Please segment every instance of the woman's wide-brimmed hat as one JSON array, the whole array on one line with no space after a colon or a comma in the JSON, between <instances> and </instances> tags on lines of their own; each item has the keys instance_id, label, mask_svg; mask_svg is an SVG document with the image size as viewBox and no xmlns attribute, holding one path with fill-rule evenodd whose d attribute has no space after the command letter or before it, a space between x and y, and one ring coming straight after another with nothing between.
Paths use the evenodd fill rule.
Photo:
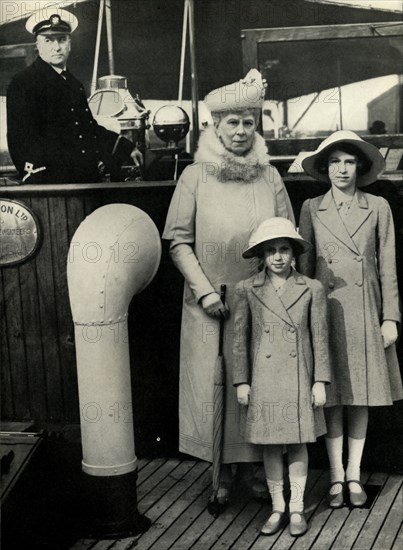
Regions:
<instances>
[{"instance_id":1,"label":"woman's wide-brimmed hat","mask_svg":"<svg viewBox=\"0 0 403 550\"><path fill-rule=\"evenodd\" d=\"M261 250L263 243L280 238L285 238L290 239L297 244L297 248L300 254L307 251L313 246L309 242L303 239L296 230L292 222L286 218L278 217L273 217L262 222L252 234L250 240L249 245L242 255L245 258L249 258L260 255Z\"/></svg>"},{"instance_id":2,"label":"woman's wide-brimmed hat","mask_svg":"<svg viewBox=\"0 0 403 550\"><path fill-rule=\"evenodd\" d=\"M264 101L265 89L261 73L255 69L251 69L243 79L216 89L207 94L204 100L205 104L211 113L215 113L223 111L254 109L261 109Z\"/></svg>"},{"instance_id":3,"label":"woman's wide-brimmed hat","mask_svg":"<svg viewBox=\"0 0 403 550\"><path fill-rule=\"evenodd\" d=\"M342 144L348 144L356 149L367 159L369 166L369 170L364 173L357 176L357 187L363 187L376 181L384 169L385 162L377 147L365 141L354 132L346 130L341 130L335 132L326 138L313 153L306 156L302 162L302 166L305 172L316 179L330 184L330 181L327 172L324 172L319 169L319 164L326 155L327 150L334 149L337 144L342 149Z\"/></svg>"}]
</instances>

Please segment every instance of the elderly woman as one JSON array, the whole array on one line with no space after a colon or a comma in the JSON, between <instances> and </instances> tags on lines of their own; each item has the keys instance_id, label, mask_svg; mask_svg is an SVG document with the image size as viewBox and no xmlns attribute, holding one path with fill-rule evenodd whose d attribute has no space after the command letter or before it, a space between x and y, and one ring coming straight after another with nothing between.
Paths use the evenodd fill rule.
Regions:
<instances>
[{"instance_id":1,"label":"elderly woman","mask_svg":"<svg viewBox=\"0 0 403 550\"><path fill-rule=\"evenodd\" d=\"M239 432L239 407L232 381L232 340L234 334L232 312L235 285L241 280L251 276L259 270L257 259L243 260L242 253L247 248L250 234L265 219L279 215L294 221L292 208L284 185L276 169L270 165L264 140L256 131L264 95L264 86L259 73L252 69L245 79L214 91L206 96L205 102L213 117L214 126L206 128L201 135L193 164L185 169L176 187L169 210L163 237L171 241L170 250L173 261L185 278L182 319L180 360L179 429L180 451L207 461L212 461L214 367L218 351L219 321L221 313L226 316L223 354L226 366L226 386L222 464L244 463L237 471L249 487L253 486L252 463L262 459L258 448L245 442ZM219 498L224 501L228 498L231 479L231 467L222 468ZM222 303L219 292L221 283L227 285L226 304Z\"/></svg>"},{"instance_id":2,"label":"elderly woman","mask_svg":"<svg viewBox=\"0 0 403 550\"><path fill-rule=\"evenodd\" d=\"M302 164L305 172L319 180L331 184L331 188L325 195L305 201L300 214L300 234L314 246L311 252L300 257L300 272L322 281L328 297L330 353L335 378L327 388L326 412L327 430L326 444L329 458L331 484L327 496L329 507L336 508L343 506L345 479L347 483L349 498L351 506L364 506L367 497L360 480L360 467L368 421L368 407L389 405L403 396L402 386L394 343L397 338L397 324L400 318L395 256L395 237L391 210L385 199L363 192L363 188L376 180L385 165L379 150L350 131L337 131L323 141L317 150L305 158ZM343 445L343 407L347 408L348 434L348 465L345 473L342 459Z\"/></svg>"}]
</instances>

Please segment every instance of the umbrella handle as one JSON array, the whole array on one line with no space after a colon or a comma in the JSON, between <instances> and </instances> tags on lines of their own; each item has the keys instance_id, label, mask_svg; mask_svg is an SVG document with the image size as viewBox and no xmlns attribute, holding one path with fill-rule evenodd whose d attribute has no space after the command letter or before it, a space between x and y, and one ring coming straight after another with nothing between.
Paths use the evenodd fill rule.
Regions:
<instances>
[{"instance_id":1,"label":"umbrella handle","mask_svg":"<svg viewBox=\"0 0 403 550\"><path fill-rule=\"evenodd\" d=\"M218 354L221 358L223 355L223 351L224 329L224 325L225 319L223 314L221 312L220 316L219 329L219 347ZM224 305L225 303L226 290L226 286L225 284L221 284L220 291L220 298Z\"/></svg>"}]
</instances>

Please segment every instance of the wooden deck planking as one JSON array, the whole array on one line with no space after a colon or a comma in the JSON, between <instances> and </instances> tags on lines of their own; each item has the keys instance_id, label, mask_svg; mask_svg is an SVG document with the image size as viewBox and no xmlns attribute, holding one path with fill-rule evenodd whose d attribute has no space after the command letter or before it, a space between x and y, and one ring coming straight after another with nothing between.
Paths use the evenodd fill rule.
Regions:
<instances>
[{"instance_id":1,"label":"wooden deck planking","mask_svg":"<svg viewBox=\"0 0 403 550\"><path fill-rule=\"evenodd\" d=\"M197 480L182 496L158 521L158 527L164 526L165 530L162 537L156 540L156 542L151 546L152 550L165 550L169 548L177 548L176 542L181 536L192 524L205 508L211 482L211 471L205 471Z\"/></svg>"},{"instance_id":2,"label":"wooden deck planking","mask_svg":"<svg viewBox=\"0 0 403 550\"><path fill-rule=\"evenodd\" d=\"M260 529L267 517L270 510L269 504L251 500L245 493L235 494L227 510L215 519L207 512L207 505L211 492L211 466L203 462L158 459L139 461L139 476L138 491L139 511L146 514L153 523L145 534L118 540L105 540L81 539L70 550L248 550L400 550L403 546L403 530L401 523L403 504L403 476L395 474L363 474L363 481L373 485L379 485L381 489L370 509L350 509L346 506L337 510L327 508L325 497L328 481L328 474L317 470L310 470L306 492L306 510L311 529L303 536L296 538L290 536L287 527L281 532L271 537L260 536Z\"/></svg>"},{"instance_id":3,"label":"wooden deck planking","mask_svg":"<svg viewBox=\"0 0 403 550\"><path fill-rule=\"evenodd\" d=\"M392 547L391 550L401 550L403 547L403 525L401 525L398 533L396 537Z\"/></svg>"},{"instance_id":4,"label":"wooden deck planking","mask_svg":"<svg viewBox=\"0 0 403 550\"><path fill-rule=\"evenodd\" d=\"M401 486L400 489L391 505L389 512L374 544L371 550L390 550L397 535L402 522L403 514L403 490ZM403 548L403 543L400 547Z\"/></svg>"},{"instance_id":5,"label":"wooden deck planking","mask_svg":"<svg viewBox=\"0 0 403 550\"><path fill-rule=\"evenodd\" d=\"M217 550L228 549L232 544L250 524L261 510L265 510L267 515L268 503L263 503L253 500L248 502L241 512L235 518L233 522L219 538L215 544L211 548L211 550Z\"/></svg>"},{"instance_id":6,"label":"wooden deck planking","mask_svg":"<svg viewBox=\"0 0 403 550\"><path fill-rule=\"evenodd\" d=\"M368 519L365 523L355 543L352 547L352 550L368 550L377 536L381 528L385 518L385 511L389 511L392 504L402 484L401 476L393 474L390 475L373 505L370 511Z\"/></svg>"},{"instance_id":7,"label":"wooden deck planking","mask_svg":"<svg viewBox=\"0 0 403 550\"><path fill-rule=\"evenodd\" d=\"M144 497L139 500L139 509L141 513L147 513L148 510L158 504L165 496L167 492L186 476L187 473L195 467L195 463L192 461L185 461L181 463L178 461L179 463L165 472L163 467L159 470L163 470L165 474L164 478L160 481L154 490L147 493ZM156 475L157 475L161 472L158 471ZM173 466L173 464L169 464L169 466ZM152 476L152 479L157 476Z\"/></svg>"},{"instance_id":8,"label":"wooden deck planking","mask_svg":"<svg viewBox=\"0 0 403 550\"><path fill-rule=\"evenodd\" d=\"M158 519L148 532L141 536L139 540L139 545L145 548L166 550L172 546L176 548L175 541L180 535L189 525L183 525L184 518L183 513L190 508L192 504L197 498L211 483L211 477L206 469L200 466L189 471L185 478L181 480L180 484L186 483L186 488L179 498L160 515Z\"/></svg>"},{"instance_id":9,"label":"wooden deck planking","mask_svg":"<svg viewBox=\"0 0 403 550\"><path fill-rule=\"evenodd\" d=\"M154 541L153 534L158 527L161 517L167 509L175 503L181 496L198 478L208 466L206 463L196 463L192 461L183 461L174 471L170 476L170 480L166 484L164 490L160 492L160 498L155 498L152 506L147 509L139 505L139 511L146 514L148 518L152 521L152 526L147 532L140 536L118 542L113 548L115 550L125 550L125 542L136 542L136 548L147 550ZM156 538L162 533L160 531Z\"/></svg>"}]
</instances>

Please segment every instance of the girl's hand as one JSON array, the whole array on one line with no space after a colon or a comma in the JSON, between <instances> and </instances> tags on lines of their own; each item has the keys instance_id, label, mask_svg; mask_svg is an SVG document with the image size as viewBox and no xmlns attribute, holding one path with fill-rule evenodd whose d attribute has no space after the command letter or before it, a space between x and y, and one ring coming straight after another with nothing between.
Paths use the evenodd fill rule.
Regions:
<instances>
[{"instance_id":1,"label":"girl's hand","mask_svg":"<svg viewBox=\"0 0 403 550\"><path fill-rule=\"evenodd\" d=\"M237 386L237 398L240 405L245 405L245 406L249 404L249 399L251 388L249 384L241 384Z\"/></svg>"},{"instance_id":2,"label":"girl's hand","mask_svg":"<svg viewBox=\"0 0 403 550\"><path fill-rule=\"evenodd\" d=\"M312 390L312 403L314 408L316 408L322 406L326 403L326 399L325 384L322 382L317 382L313 385Z\"/></svg>"},{"instance_id":3,"label":"girl's hand","mask_svg":"<svg viewBox=\"0 0 403 550\"><path fill-rule=\"evenodd\" d=\"M384 348L388 347L396 342L398 335L396 321L386 320L381 324L381 332L383 340Z\"/></svg>"},{"instance_id":4,"label":"girl's hand","mask_svg":"<svg viewBox=\"0 0 403 550\"><path fill-rule=\"evenodd\" d=\"M222 302L218 293L211 293L202 297L200 302L202 307L206 314L210 316L215 318L220 317L221 313L225 317L223 318L227 318L229 314L229 311L226 305Z\"/></svg>"}]
</instances>

